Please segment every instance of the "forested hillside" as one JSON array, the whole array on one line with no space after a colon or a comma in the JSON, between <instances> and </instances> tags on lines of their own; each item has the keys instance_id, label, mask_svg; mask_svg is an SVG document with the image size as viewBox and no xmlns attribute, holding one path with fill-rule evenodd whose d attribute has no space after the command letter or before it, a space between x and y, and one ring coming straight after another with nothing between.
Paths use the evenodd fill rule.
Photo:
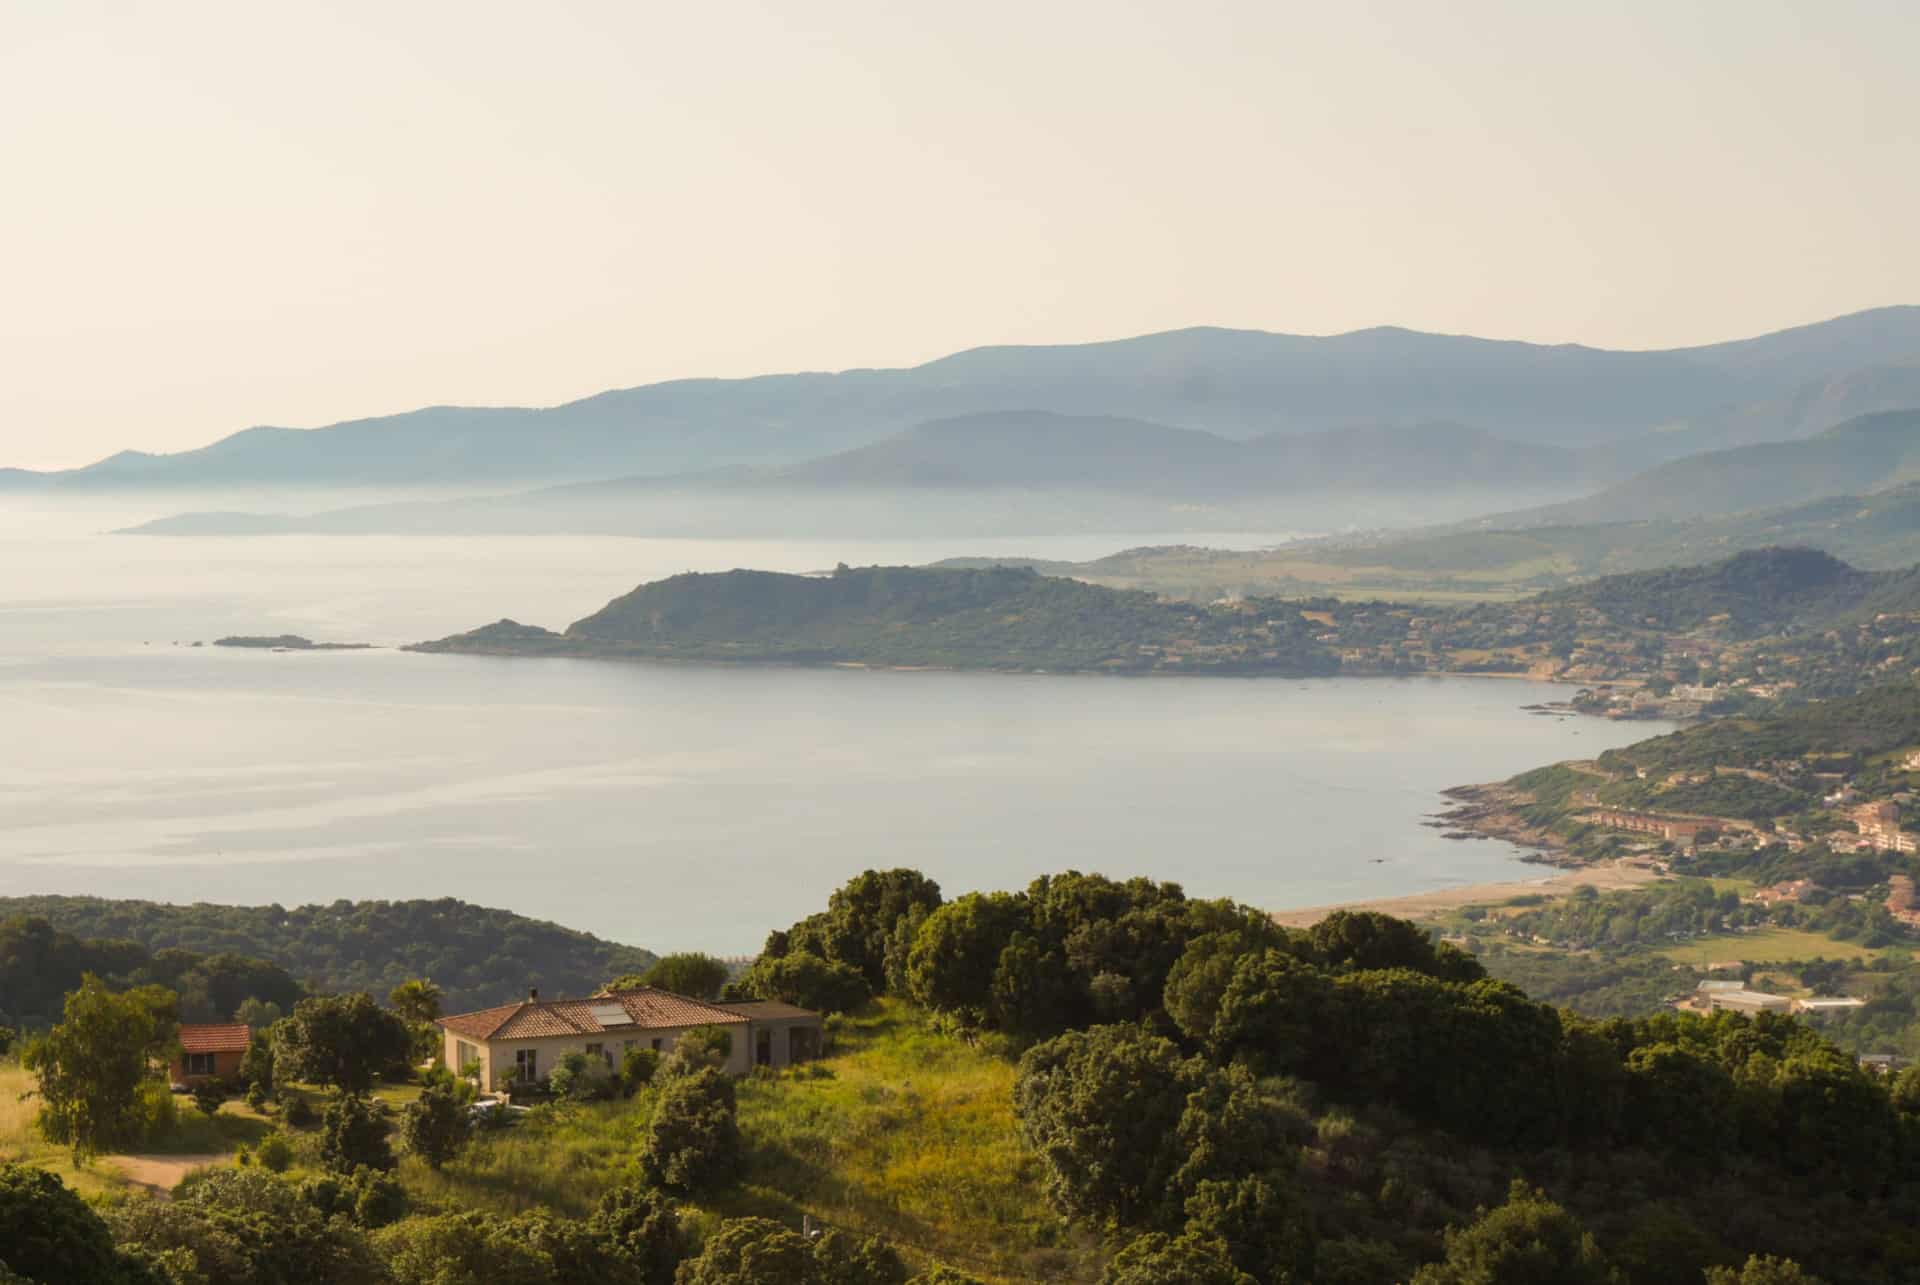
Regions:
<instances>
[{"instance_id":1,"label":"forested hillside","mask_svg":"<svg viewBox=\"0 0 1920 1285\"><path fill-rule=\"evenodd\" d=\"M249 998L288 1011L305 992L297 980L279 965L229 952L205 954L176 947L153 949L137 941L96 936L83 937L57 928L46 919L10 911L0 902L0 1025L31 1030L58 1020L65 995L79 987L84 975L91 973L120 989L157 985L178 996L178 1016L185 1021L228 1021Z\"/></svg>"},{"instance_id":2,"label":"forested hillside","mask_svg":"<svg viewBox=\"0 0 1920 1285\"><path fill-rule=\"evenodd\" d=\"M1480 962L1409 923L1370 913L1336 913L1308 930L1286 930L1247 906L1188 898L1176 884L1065 871L1009 892L954 897L911 869L860 874L819 912L774 933L737 988L836 1012L823 1060L733 1081L716 1070L725 1037L692 1032L664 1058L636 1048L614 1069L582 1053L566 1058L523 1116L469 1127L465 1086L441 1069L419 1087L386 1083L387 1051L358 1045L348 1002L307 1001L261 1045L245 1115L211 1098L194 1119L257 1142L257 1164L190 1176L169 1201L137 1196L88 1209L50 1177L0 1163L0 1224L58 1227L50 1238L0 1240L9 1268L36 1283L79 1261L126 1285L263 1278L305 1285L467 1285L496 1278L551 1285L956 1285L1048 1281L1069 1285L1477 1285L1900 1285L1920 1271L1908 1193L1920 1178L1920 1071L1879 1078L1802 1022L1777 1014L1586 1021L1486 977ZM142 1013L95 986L68 1007L71 1030L29 1047L26 1068L44 1067L102 1015ZM809 1217L829 1230L811 1242L797 1231Z\"/></svg>"},{"instance_id":3,"label":"forested hillside","mask_svg":"<svg viewBox=\"0 0 1920 1285\"><path fill-rule=\"evenodd\" d=\"M271 961L318 992L367 991L383 998L392 987L413 978L429 978L444 990L448 1012L509 1002L534 985L553 996L589 994L611 977L645 970L656 957L650 952L519 915L450 899L402 901L338 901L329 905L244 907L207 904L177 905L83 897L0 897L0 917L35 916L74 936L132 942L149 951L227 952Z\"/></svg>"},{"instance_id":4,"label":"forested hillside","mask_svg":"<svg viewBox=\"0 0 1920 1285\"><path fill-rule=\"evenodd\" d=\"M1291 608L1270 616L1233 609L1201 608L1004 567L965 570L900 567L841 568L830 576L802 576L753 571L682 575L641 586L556 635L507 622L414 648L421 651L588 655L767 663L840 663L1032 670L1331 673L1339 662L1314 636L1316 628Z\"/></svg>"}]
</instances>

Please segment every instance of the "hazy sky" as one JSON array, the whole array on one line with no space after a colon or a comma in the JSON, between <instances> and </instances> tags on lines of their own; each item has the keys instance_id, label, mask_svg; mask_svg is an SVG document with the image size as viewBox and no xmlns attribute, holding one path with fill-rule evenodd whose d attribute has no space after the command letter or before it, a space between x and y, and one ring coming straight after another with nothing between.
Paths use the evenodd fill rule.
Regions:
<instances>
[{"instance_id":1,"label":"hazy sky","mask_svg":"<svg viewBox=\"0 0 1920 1285\"><path fill-rule=\"evenodd\" d=\"M985 342L1076 342L1202 323L1324 334L1374 324L1636 348L1713 341L1920 297L1919 2L1308 3L900 3L247 3L0 0L0 465L78 464L123 447L177 450L255 423L309 425L439 402L543 404L665 377L907 364Z\"/></svg>"}]
</instances>

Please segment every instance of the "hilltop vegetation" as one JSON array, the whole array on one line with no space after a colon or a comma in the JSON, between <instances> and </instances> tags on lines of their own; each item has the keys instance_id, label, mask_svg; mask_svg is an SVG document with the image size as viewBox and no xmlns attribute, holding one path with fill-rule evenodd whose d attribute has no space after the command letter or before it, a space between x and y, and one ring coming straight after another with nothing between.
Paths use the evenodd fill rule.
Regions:
<instances>
[{"instance_id":1,"label":"hilltop vegetation","mask_svg":"<svg viewBox=\"0 0 1920 1285\"><path fill-rule=\"evenodd\" d=\"M323 992L367 991L381 996L408 979L428 977L443 989L450 1012L508 1002L532 985L553 996L590 994L612 976L645 971L656 960L652 952L607 941L557 925L451 899L403 901L338 901L328 905L243 907L199 903L187 905L81 897L35 896L0 898L0 917L34 916L71 935L136 944L141 952L202 951L267 959L310 988ZM126 968L93 969L120 976Z\"/></svg>"},{"instance_id":2,"label":"hilltop vegetation","mask_svg":"<svg viewBox=\"0 0 1920 1285\"><path fill-rule=\"evenodd\" d=\"M911 870L863 873L816 914L770 936L767 957L878 980L884 996L833 1026L825 1060L732 1083L711 1070L715 1036L692 1035L660 1063L643 1056L616 1080L572 1070L552 1102L503 1127L445 1133L428 1124L463 1119L459 1084L437 1071L424 1084L328 1097L320 1131L295 1116L313 1089L284 1082L302 1040L283 1039L255 1167L191 1178L169 1202L135 1196L91 1212L20 1170L0 1168L0 1216L63 1225L64 1252L90 1254L103 1280L173 1284L256 1275L293 1284L475 1285L506 1276L538 1285L909 1285L998 1282L1444 1284L1483 1281L1486 1261L1531 1263L1524 1281L1740 1283L1815 1279L1740 1265L1771 1254L1813 1262L1831 1285L1893 1285L1920 1267L1905 1193L1920 1176L1920 1075L1879 1081L1800 1022L1774 1016L1586 1022L1487 979L1476 960L1384 915L1336 914L1307 931L1284 930L1245 906L1187 898L1177 885L1063 872L1016 891L953 898ZM66 1017L75 1024L119 1002L96 986ZM25 1259L7 1240L13 1271L50 1281L44 1249ZM806 1215L830 1229L811 1246L795 1232ZM305 1041L332 1029L314 1010Z\"/></svg>"},{"instance_id":3,"label":"hilltop vegetation","mask_svg":"<svg viewBox=\"0 0 1920 1285\"><path fill-rule=\"evenodd\" d=\"M163 987L178 997L178 1015L185 1021L227 1021L249 999L288 1010L305 992L290 972L276 964L230 952L203 954L175 947L154 950L128 939L82 938L58 929L45 918L9 913L0 903L0 1026L37 1030L57 1021L65 994L78 988L85 974L96 974L120 990L150 985Z\"/></svg>"},{"instance_id":4,"label":"hilltop vegetation","mask_svg":"<svg viewBox=\"0 0 1920 1285\"><path fill-rule=\"evenodd\" d=\"M429 652L809 664L848 664L1131 673L1333 674L1512 673L1586 683L1645 685L1661 697L1681 683L1702 691L1675 712L1682 716L1763 704L1791 691L1794 698L1852 693L1911 669L1906 655L1920 652L1920 570L1864 573L1815 550L1768 548L1702 566L1616 576L1514 603L1445 608L1328 597L1289 600L1258 598L1197 606L1045 576L1027 567L842 568L826 578L744 571L685 575L641 586L559 634L508 620L412 649Z\"/></svg>"},{"instance_id":5,"label":"hilltop vegetation","mask_svg":"<svg viewBox=\"0 0 1920 1285\"><path fill-rule=\"evenodd\" d=\"M509 622L415 647L423 651L579 655L757 663L836 663L1034 670L1329 673L1338 665L1295 610L1271 618L1239 611L1197 608L1009 568L958 570L898 567L841 568L829 577L811 577L751 571L683 575L641 586L556 635Z\"/></svg>"}]
</instances>

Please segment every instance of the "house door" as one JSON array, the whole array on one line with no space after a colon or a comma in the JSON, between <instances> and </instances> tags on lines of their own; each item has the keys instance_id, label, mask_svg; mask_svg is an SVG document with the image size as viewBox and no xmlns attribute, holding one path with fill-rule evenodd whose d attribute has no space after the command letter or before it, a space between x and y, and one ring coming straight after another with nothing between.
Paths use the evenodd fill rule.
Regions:
<instances>
[{"instance_id":1,"label":"house door","mask_svg":"<svg viewBox=\"0 0 1920 1285\"><path fill-rule=\"evenodd\" d=\"M757 1032L755 1051L755 1065L766 1066L772 1065L772 1032L767 1029L762 1029Z\"/></svg>"}]
</instances>

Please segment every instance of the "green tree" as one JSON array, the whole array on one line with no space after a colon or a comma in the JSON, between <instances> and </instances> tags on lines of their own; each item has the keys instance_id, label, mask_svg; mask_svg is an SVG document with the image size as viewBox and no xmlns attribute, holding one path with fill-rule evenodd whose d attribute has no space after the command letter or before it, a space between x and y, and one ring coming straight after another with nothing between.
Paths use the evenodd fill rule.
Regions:
<instances>
[{"instance_id":1,"label":"green tree","mask_svg":"<svg viewBox=\"0 0 1920 1285\"><path fill-rule=\"evenodd\" d=\"M388 1139L388 1121L384 1108L363 1093L341 1092L334 1094L324 1113L321 1158L328 1169L340 1173L349 1173L361 1167L382 1171L391 1170L396 1164Z\"/></svg>"},{"instance_id":2,"label":"green tree","mask_svg":"<svg viewBox=\"0 0 1920 1285\"><path fill-rule=\"evenodd\" d=\"M143 1125L139 1102L140 1085L148 1074L147 1050L154 1040L155 1024L151 1009L139 1000L112 993L95 975L86 974L80 987L66 997L63 1021L42 1038L28 1043L22 1064L36 1075L42 1104L40 1127L49 1139L70 1145L77 1154L90 1154L117 1143L136 1141Z\"/></svg>"},{"instance_id":3,"label":"green tree","mask_svg":"<svg viewBox=\"0 0 1920 1285\"><path fill-rule=\"evenodd\" d=\"M233 1022L247 1025L257 1033L266 1030L284 1018L285 1012L278 1003L264 1001L250 996L233 1011Z\"/></svg>"},{"instance_id":4,"label":"green tree","mask_svg":"<svg viewBox=\"0 0 1920 1285\"><path fill-rule=\"evenodd\" d=\"M1276 1171L1236 1179L1200 1181L1185 1206L1187 1232L1225 1247L1234 1265L1265 1285L1312 1280L1314 1241L1311 1216L1298 1192Z\"/></svg>"},{"instance_id":5,"label":"green tree","mask_svg":"<svg viewBox=\"0 0 1920 1285\"><path fill-rule=\"evenodd\" d=\"M456 1155L469 1137L469 1115L451 1081L428 1084L417 1099L402 1111L401 1136L407 1148L422 1159L431 1169L437 1170Z\"/></svg>"},{"instance_id":6,"label":"green tree","mask_svg":"<svg viewBox=\"0 0 1920 1285\"><path fill-rule=\"evenodd\" d=\"M47 1285L66 1285L70 1282L99 1282L103 1285L129 1285L149 1278L116 1251L110 1229L95 1211L56 1176L41 1169L13 1163L0 1163L0 1257L18 1278Z\"/></svg>"},{"instance_id":7,"label":"green tree","mask_svg":"<svg viewBox=\"0 0 1920 1285\"><path fill-rule=\"evenodd\" d=\"M543 1285L563 1285L550 1252L533 1245L517 1221L476 1212L410 1218L375 1233L374 1242L395 1285Z\"/></svg>"},{"instance_id":8,"label":"green tree","mask_svg":"<svg viewBox=\"0 0 1920 1285\"><path fill-rule=\"evenodd\" d=\"M1015 933L1029 928L1027 900L1022 896L1002 893L986 894L973 893L944 904L927 916L909 951L906 972L909 993L916 1002L935 1010L950 1013L972 1022L984 1022L993 1001L993 979L1003 952Z\"/></svg>"},{"instance_id":9,"label":"green tree","mask_svg":"<svg viewBox=\"0 0 1920 1285\"><path fill-rule=\"evenodd\" d=\"M405 1021L420 1025L432 1024L441 1016L444 995L441 988L428 979L414 978L401 983L389 991L388 1004Z\"/></svg>"},{"instance_id":10,"label":"green tree","mask_svg":"<svg viewBox=\"0 0 1920 1285\"><path fill-rule=\"evenodd\" d=\"M908 1270L897 1252L883 1240L874 1237L860 1238L839 1230L831 1230L818 1238L812 1243L813 1271L811 1279L819 1285L907 1285Z\"/></svg>"},{"instance_id":11,"label":"green tree","mask_svg":"<svg viewBox=\"0 0 1920 1285\"><path fill-rule=\"evenodd\" d=\"M1706 1285L1824 1285L1820 1278L1807 1272L1792 1260L1755 1255L1749 1258L1742 1268L1720 1267L1709 1269L1706 1274Z\"/></svg>"},{"instance_id":12,"label":"green tree","mask_svg":"<svg viewBox=\"0 0 1920 1285\"><path fill-rule=\"evenodd\" d=\"M1376 911L1335 911L1308 929L1306 945L1312 959L1323 967L1338 970L1373 971L1404 968L1450 982L1473 982L1487 975L1476 959L1444 943L1436 945L1425 928Z\"/></svg>"},{"instance_id":13,"label":"green tree","mask_svg":"<svg viewBox=\"0 0 1920 1285\"><path fill-rule=\"evenodd\" d=\"M676 1285L812 1285L813 1258L810 1243L797 1232L767 1218L749 1217L726 1220L706 1241L698 1255L684 1262L676 1279Z\"/></svg>"},{"instance_id":14,"label":"green tree","mask_svg":"<svg viewBox=\"0 0 1920 1285\"><path fill-rule=\"evenodd\" d=\"M105 1212L120 1243L137 1246L166 1265L168 1278L177 1282L271 1282L275 1285L357 1285L386 1278L361 1230L345 1219L334 1220L308 1202L292 1183L257 1169L224 1168L200 1172L192 1183L183 1183L168 1200L148 1197L113 1202Z\"/></svg>"},{"instance_id":15,"label":"green tree","mask_svg":"<svg viewBox=\"0 0 1920 1285\"><path fill-rule=\"evenodd\" d=\"M742 1155L733 1083L722 1071L710 1068L670 1078L658 1096L641 1162L642 1172L651 1184L676 1195L687 1196L706 1194L731 1184L739 1177Z\"/></svg>"},{"instance_id":16,"label":"green tree","mask_svg":"<svg viewBox=\"0 0 1920 1285\"><path fill-rule=\"evenodd\" d=\"M728 966L717 957L697 952L685 952L662 956L642 977L642 984L704 1000L716 998L729 976Z\"/></svg>"},{"instance_id":17,"label":"green tree","mask_svg":"<svg viewBox=\"0 0 1920 1285\"><path fill-rule=\"evenodd\" d=\"M1162 1233L1152 1233L1136 1239L1117 1255L1101 1277L1101 1285L1259 1285L1253 1278L1237 1268L1219 1242L1191 1235L1172 1238Z\"/></svg>"},{"instance_id":18,"label":"green tree","mask_svg":"<svg viewBox=\"0 0 1920 1285\"><path fill-rule=\"evenodd\" d=\"M1129 1027L1108 1026L1062 1035L1025 1053L1014 1088L1014 1112L1021 1136L1043 1161L1048 1199L1063 1215L1126 1226L1147 1225L1177 1213L1182 1195L1175 1183L1203 1136L1182 1137L1189 1097L1200 1092L1216 1073L1198 1058L1185 1058L1171 1041ZM1196 1122L1188 1122L1190 1133L1204 1134Z\"/></svg>"},{"instance_id":19,"label":"green tree","mask_svg":"<svg viewBox=\"0 0 1920 1285\"><path fill-rule=\"evenodd\" d=\"M210 1077L193 1086L191 1093L197 1109L210 1118L217 1114L229 1095L227 1086L217 1078Z\"/></svg>"},{"instance_id":20,"label":"green tree","mask_svg":"<svg viewBox=\"0 0 1920 1285\"><path fill-rule=\"evenodd\" d=\"M167 987L151 983L132 987L123 993L124 998L143 1006L152 1018L153 1032L145 1051L150 1059L161 1062L168 1061L177 1048L177 1034L180 1023L178 994Z\"/></svg>"},{"instance_id":21,"label":"green tree","mask_svg":"<svg viewBox=\"0 0 1920 1285\"><path fill-rule=\"evenodd\" d=\"M1470 1227L1449 1229L1445 1236L1446 1252L1442 1262L1422 1267L1413 1278L1413 1285L1624 1285L1606 1264L1595 1241L1567 1211L1519 1179L1514 1181L1505 1204L1490 1211L1484 1209Z\"/></svg>"},{"instance_id":22,"label":"green tree","mask_svg":"<svg viewBox=\"0 0 1920 1285\"><path fill-rule=\"evenodd\" d=\"M281 1077L357 1092L369 1090L377 1074L405 1068L411 1048L411 1032L399 1016L378 1006L367 994L316 997L300 1000L291 1016L275 1028L275 1063Z\"/></svg>"},{"instance_id":23,"label":"green tree","mask_svg":"<svg viewBox=\"0 0 1920 1285\"><path fill-rule=\"evenodd\" d=\"M640 1088L652 1082L659 1070L662 1059L657 1051L643 1047L636 1047L624 1051L620 1074L622 1090L629 1098Z\"/></svg>"},{"instance_id":24,"label":"green tree","mask_svg":"<svg viewBox=\"0 0 1920 1285\"><path fill-rule=\"evenodd\" d=\"M1240 1059L1267 1073L1314 1074L1320 1070L1321 1054L1336 1038L1337 1011L1329 978L1280 949L1269 949L1262 954L1239 955L1225 986L1212 1006L1215 1019L1205 1038L1211 1051L1220 1060ZM1205 1005L1197 997L1189 1019L1197 1020Z\"/></svg>"},{"instance_id":25,"label":"green tree","mask_svg":"<svg viewBox=\"0 0 1920 1285\"><path fill-rule=\"evenodd\" d=\"M705 1070L725 1068L731 1056L734 1036L727 1028L718 1026L691 1028L676 1039L673 1047L660 1064L660 1073L669 1078L690 1074Z\"/></svg>"},{"instance_id":26,"label":"green tree","mask_svg":"<svg viewBox=\"0 0 1920 1285\"><path fill-rule=\"evenodd\" d=\"M610 1251L629 1267L636 1285L674 1285L675 1272L688 1251L687 1238L676 1205L664 1195L634 1182L608 1189L587 1221L589 1230L608 1244Z\"/></svg>"},{"instance_id":27,"label":"green tree","mask_svg":"<svg viewBox=\"0 0 1920 1285\"><path fill-rule=\"evenodd\" d=\"M1265 945L1255 941L1250 933L1231 930L1200 934L1189 941L1169 973L1163 992L1163 1007L1182 1033L1196 1042L1206 1043L1211 1037L1222 1000L1242 957L1258 955Z\"/></svg>"},{"instance_id":28,"label":"green tree","mask_svg":"<svg viewBox=\"0 0 1920 1285\"><path fill-rule=\"evenodd\" d=\"M900 951L897 929L904 922L922 920L943 904L939 885L916 870L897 868L883 871L866 870L831 894L821 933L826 959L848 966L864 978L870 993L881 993L889 987L889 958Z\"/></svg>"},{"instance_id":29,"label":"green tree","mask_svg":"<svg viewBox=\"0 0 1920 1285\"><path fill-rule=\"evenodd\" d=\"M5 1057L11 1052L14 1044L18 1037L18 1033L14 1028L0 1023L0 1057Z\"/></svg>"},{"instance_id":30,"label":"green tree","mask_svg":"<svg viewBox=\"0 0 1920 1285\"><path fill-rule=\"evenodd\" d=\"M936 1265L913 1277L908 1281L907 1285L984 1285L980 1281L948 1266Z\"/></svg>"},{"instance_id":31,"label":"green tree","mask_svg":"<svg viewBox=\"0 0 1920 1285\"><path fill-rule=\"evenodd\" d=\"M269 1095L275 1090L275 1079L274 1041L270 1032L265 1030L255 1030L251 1036L248 1048L242 1058L239 1069L240 1078L246 1083Z\"/></svg>"},{"instance_id":32,"label":"green tree","mask_svg":"<svg viewBox=\"0 0 1920 1285\"><path fill-rule=\"evenodd\" d=\"M729 994L744 998L776 1000L829 1014L856 1010L871 997L871 989L862 974L847 964L827 960L810 951L800 950L778 957L761 957L729 990Z\"/></svg>"},{"instance_id":33,"label":"green tree","mask_svg":"<svg viewBox=\"0 0 1920 1285\"><path fill-rule=\"evenodd\" d=\"M363 1166L350 1171L325 1173L303 1180L298 1186L303 1201L329 1219L340 1218L366 1229L374 1229L388 1225L407 1215L408 1201L405 1190L392 1173Z\"/></svg>"}]
</instances>

